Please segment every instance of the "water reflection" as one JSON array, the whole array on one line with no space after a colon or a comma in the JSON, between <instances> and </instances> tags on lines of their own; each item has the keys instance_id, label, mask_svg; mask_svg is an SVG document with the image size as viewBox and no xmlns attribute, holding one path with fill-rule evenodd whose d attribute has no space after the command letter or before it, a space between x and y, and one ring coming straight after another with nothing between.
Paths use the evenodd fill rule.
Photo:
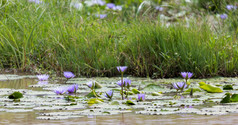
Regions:
<instances>
[{"instance_id":1,"label":"water reflection","mask_svg":"<svg viewBox=\"0 0 238 125\"><path fill-rule=\"evenodd\" d=\"M0 88L4 88L19 89L29 89L28 85L29 87L29 85L33 85L37 83L38 82L34 79L17 79L19 80L14 80L0 81Z\"/></svg>"}]
</instances>

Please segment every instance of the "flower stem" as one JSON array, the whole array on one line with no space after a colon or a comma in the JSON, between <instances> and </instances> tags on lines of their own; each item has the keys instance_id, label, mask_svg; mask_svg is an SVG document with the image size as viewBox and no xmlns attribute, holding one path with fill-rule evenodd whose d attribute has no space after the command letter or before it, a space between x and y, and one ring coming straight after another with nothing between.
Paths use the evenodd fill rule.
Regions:
<instances>
[{"instance_id":1,"label":"flower stem","mask_svg":"<svg viewBox=\"0 0 238 125\"><path fill-rule=\"evenodd\" d=\"M123 71L121 74L121 89L122 101L124 97L123 96L124 92L123 94L123 85L124 87L123 78Z\"/></svg>"},{"instance_id":2,"label":"flower stem","mask_svg":"<svg viewBox=\"0 0 238 125\"><path fill-rule=\"evenodd\" d=\"M93 93L96 98L98 98L98 97L94 90L92 90Z\"/></svg>"}]
</instances>

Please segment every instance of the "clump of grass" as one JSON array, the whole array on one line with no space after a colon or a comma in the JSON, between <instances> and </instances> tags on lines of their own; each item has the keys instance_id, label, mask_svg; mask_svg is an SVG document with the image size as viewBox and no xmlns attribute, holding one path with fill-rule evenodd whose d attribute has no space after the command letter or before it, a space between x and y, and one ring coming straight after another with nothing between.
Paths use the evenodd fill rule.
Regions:
<instances>
[{"instance_id":1,"label":"clump of grass","mask_svg":"<svg viewBox=\"0 0 238 125\"><path fill-rule=\"evenodd\" d=\"M0 27L0 53L1 51L0 60L1 68L18 68L24 71L33 71L37 68L62 72L63 71L72 71L78 74L86 76L113 76L118 75L115 67L119 65L126 65L129 67L127 73L136 76L148 76L156 78L161 77L176 77L180 71L189 71L194 73L196 77L202 77L222 75L225 76L233 76L237 74L238 67L237 63L238 52L236 48L237 45L233 36L228 34L215 32L205 23L199 24L192 22L188 28L181 21L179 25L164 26L156 17L152 20L144 15L141 17L136 15L137 10L125 8L126 11L119 12L107 11L108 17L104 19L97 18L94 14L102 12L100 7L90 8L85 8L81 11L74 9L70 9L70 1L64 1L58 2L55 0L49 1L45 0L49 4L41 4L37 5L26 1L18 1L10 2L5 6L0 9L1 16Z\"/></svg>"}]
</instances>

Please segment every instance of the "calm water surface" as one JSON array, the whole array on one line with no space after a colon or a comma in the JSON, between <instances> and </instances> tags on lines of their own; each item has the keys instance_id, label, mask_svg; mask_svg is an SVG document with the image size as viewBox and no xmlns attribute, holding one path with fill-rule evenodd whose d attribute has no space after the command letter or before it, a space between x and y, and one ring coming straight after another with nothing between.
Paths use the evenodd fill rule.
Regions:
<instances>
[{"instance_id":1,"label":"calm water surface","mask_svg":"<svg viewBox=\"0 0 238 125\"><path fill-rule=\"evenodd\" d=\"M216 125L223 124L230 125L234 125L238 124L238 114L221 115L215 116L196 115L190 114L167 115L160 115L154 116L144 115L140 115L132 113L126 113L117 115L105 116L86 116L81 118L77 118L64 120L40 120L36 119L36 118L40 112L41 111L37 111L33 112L21 113L16 113L0 112L0 124L3 125L20 125L18 124L25 125L43 125L47 124L52 125L93 125L95 124L100 125L140 125L138 124L147 125L170 124L174 124L181 125L179 124L188 125L192 124L203 125L211 124ZM21 80L16 80L0 81L0 88L4 88L25 89L33 89L28 87L30 85L35 84L38 82L36 80L32 79L19 79Z\"/></svg>"}]
</instances>

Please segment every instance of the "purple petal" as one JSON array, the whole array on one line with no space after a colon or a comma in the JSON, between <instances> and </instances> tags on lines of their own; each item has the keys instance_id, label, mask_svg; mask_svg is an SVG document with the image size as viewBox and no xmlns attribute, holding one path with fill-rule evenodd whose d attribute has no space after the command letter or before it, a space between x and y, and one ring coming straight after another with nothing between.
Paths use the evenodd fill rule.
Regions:
<instances>
[{"instance_id":1,"label":"purple petal","mask_svg":"<svg viewBox=\"0 0 238 125\"><path fill-rule=\"evenodd\" d=\"M37 75L37 76L39 80L40 81L44 81L48 80L49 76L50 75L44 74L40 75Z\"/></svg>"},{"instance_id":2,"label":"purple petal","mask_svg":"<svg viewBox=\"0 0 238 125\"><path fill-rule=\"evenodd\" d=\"M138 101L144 101L145 99L145 94L137 94L138 98Z\"/></svg>"},{"instance_id":3,"label":"purple petal","mask_svg":"<svg viewBox=\"0 0 238 125\"><path fill-rule=\"evenodd\" d=\"M127 66L118 66L117 69L119 72L125 72L127 68Z\"/></svg>"},{"instance_id":4,"label":"purple petal","mask_svg":"<svg viewBox=\"0 0 238 125\"><path fill-rule=\"evenodd\" d=\"M75 76L72 72L66 71L65 70L64 75L67 79L72 78L76 77Z\"/></svg>"}]
</instances>

